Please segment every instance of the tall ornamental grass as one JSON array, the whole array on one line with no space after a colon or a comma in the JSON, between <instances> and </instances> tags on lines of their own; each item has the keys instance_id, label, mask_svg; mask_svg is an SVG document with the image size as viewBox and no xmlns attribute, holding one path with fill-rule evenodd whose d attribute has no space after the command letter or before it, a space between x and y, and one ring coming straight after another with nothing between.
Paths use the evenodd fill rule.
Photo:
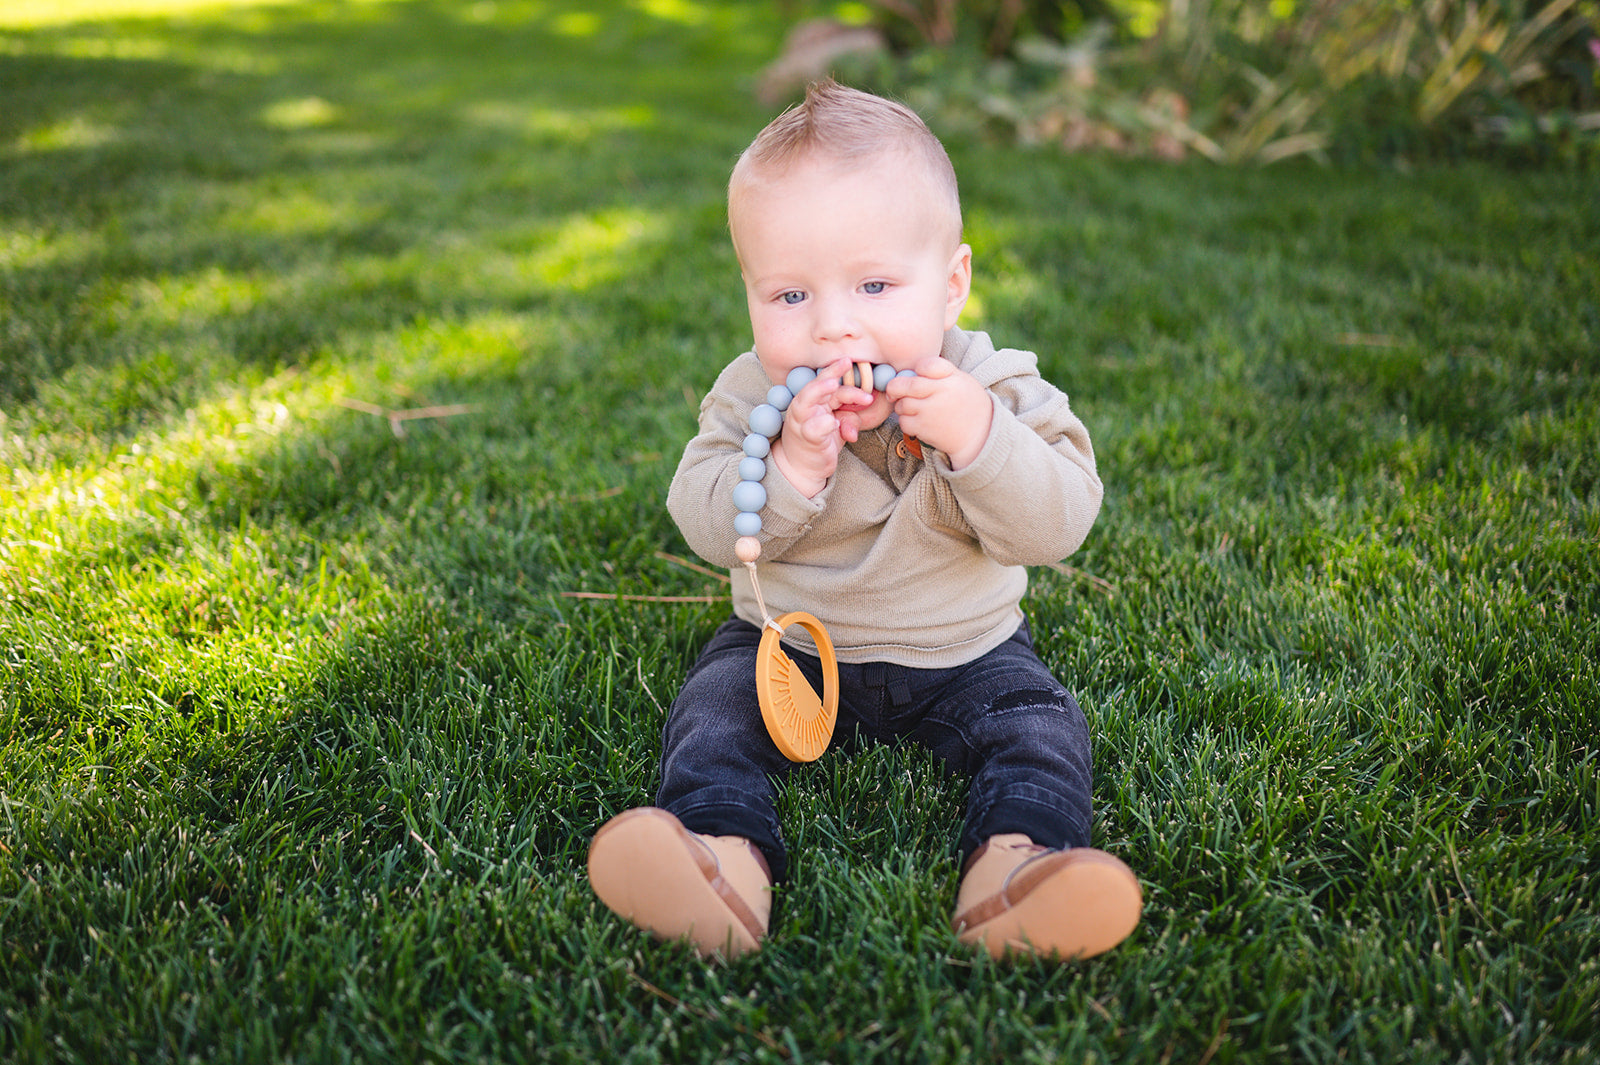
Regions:
<instances>
[{"instance_id":1,"label":"tall ornamental grass","mask_svg":"<svg viewBox=\"0 0 1600 1065\"><path fill-rule=\"evenodd\" d=\"M872 13L895 47L894 55L852 64L855 72L910 96L949 125L1026 143L1172 158L1196 155L1224 164L1267 164L1299 155L1343 163L1401 163L1473 156L1592 167L1600 156L1600 5L1588 0L1043 0L964 5L942 0L919 3L877 0Z\"/></svg>"}]
</instances>

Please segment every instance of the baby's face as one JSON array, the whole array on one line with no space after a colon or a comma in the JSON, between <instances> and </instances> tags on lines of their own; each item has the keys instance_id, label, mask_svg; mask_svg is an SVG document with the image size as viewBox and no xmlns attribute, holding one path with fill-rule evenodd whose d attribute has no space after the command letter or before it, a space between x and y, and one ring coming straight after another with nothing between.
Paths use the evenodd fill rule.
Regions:
<instances>
[{"instance_id":1,"label":"baby's face","mask_svg":"<svg viewBox=\"0 0 1600 1065\"><path fill-rule=\"evenodd\" d=\"M822 370L842 357L906 369L941 350L944 332L956 322L970 289L970 248L959 243L955 225L926 180L906 172L910 165L891 159L851 169L826 159L805 161L784 174L747 184L734 198L730 219L745 284L757 355L772 382L779 383L798 365ZM839 415L853 415L862 431L878 427L890 414L887 400L877 392L870 407L839 409Z\"/></svg>"}]
</instances>

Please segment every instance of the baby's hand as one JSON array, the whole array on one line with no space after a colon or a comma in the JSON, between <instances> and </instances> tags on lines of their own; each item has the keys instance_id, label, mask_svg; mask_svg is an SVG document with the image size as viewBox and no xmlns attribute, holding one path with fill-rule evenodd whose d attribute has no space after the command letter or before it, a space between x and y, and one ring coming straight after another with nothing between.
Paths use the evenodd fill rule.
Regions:
<instances>
[{"instance_id":1,"label":"baby's hand","mask_svg":"<svg viewBox=\"0 0 1600 1065\"><path fill-rule=\"evenodd\" d=\"M886 393L899 417L902 431L931 445L947 454L952 469L960 469L974 461L987 440L993 419L992 402L986 390L971 376L940 356L930 356L916 365L916 377L896 377L888 385Z\"/></svg>"},{"instance_id":2,"label":"baby's hand","mask_svg":"<svg viewBox=\"0 0 1600 1065\"><path fill-rule=\"evenodd\" d=\"M782 433L772 446L772 457L779 470L797 490L809 498L820 492L835 470L839 452L846 443L854 441L858 435L854 420L840 418L834 413L841 405L871 403L872 393L840 381L851 365L848 359L842 359L822 371L796 395L785 413Z\"/></svg>"}]
</instances>

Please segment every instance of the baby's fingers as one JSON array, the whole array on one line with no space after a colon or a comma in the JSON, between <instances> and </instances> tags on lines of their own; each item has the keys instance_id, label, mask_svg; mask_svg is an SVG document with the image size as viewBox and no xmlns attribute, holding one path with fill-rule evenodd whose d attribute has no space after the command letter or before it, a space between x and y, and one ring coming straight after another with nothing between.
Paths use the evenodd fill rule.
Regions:
<instances>
[{"instance_id":1,"label":"baby's fingers","mask_svg":"<svg viewBox=\"0 0 1600 1065\"><path fill-rule=\"evenodd\" d=\"M839 429L839 423L837 418L828 407L819 405L814 407L802 418L797 420L797 428L802 439L808 444L821 445L829 441Z\"/></svg>"}]
</instances>

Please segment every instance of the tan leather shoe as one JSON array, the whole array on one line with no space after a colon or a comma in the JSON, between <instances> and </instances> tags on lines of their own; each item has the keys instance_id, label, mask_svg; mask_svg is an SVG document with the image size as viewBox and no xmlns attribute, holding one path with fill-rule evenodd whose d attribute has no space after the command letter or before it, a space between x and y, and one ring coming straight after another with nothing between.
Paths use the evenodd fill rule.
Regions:
<instances>
[{"instance_id":1,"label":"tan leather shoe","mask_svg":"<svg viewBox=\"0 0 1600 1065\"><path fill-rule=\"evenodd\" d=\"M589 878L596 895L616 914L663 939L688 938L701 954L733 958L757 949L767 932L771 905L771 875L764 857L744 836L703 836L687 830L675 816L660 808L646 807L628 811L610 820L594 835L588 855Z\"/></svg>"},{"instance_id":2,"label":"tan leather shoe","mask_svg":"<svg viewBox=\"0 0 1600 1065\"><path fill-rule=\"evenodd\" d=\"M998 959L1011 951L1070 959L1094 956L1118 945L1137 925L1142 907L1142 893L1136 876L1122 860L1093 848L1053 850L1035 844L1024 834L1002 834L991 838L972 855L960 886L953 925L961 941L982 946Z\"/></svg>"}]
</instances>

